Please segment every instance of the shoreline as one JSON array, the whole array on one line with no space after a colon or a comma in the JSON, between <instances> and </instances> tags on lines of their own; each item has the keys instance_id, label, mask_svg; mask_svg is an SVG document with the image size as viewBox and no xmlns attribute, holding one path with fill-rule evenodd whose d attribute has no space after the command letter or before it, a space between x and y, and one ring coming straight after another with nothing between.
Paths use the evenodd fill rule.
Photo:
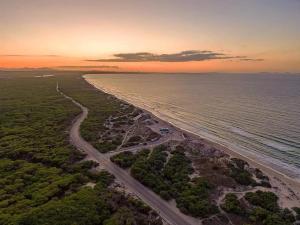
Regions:
<instances>
[{"instance_id":1,"label":"shoreline","mask_svg":"<svg viewBox=\"0 0 300 225\"><path fill-rule=\"evenodd\" d=\"M286 207L300 206L300 179L295 179L267 165L263 165L263 163L254 158L251 158L231 149L226 146L208 139L190 131L184 129L175 125L168 121L162 118L150 111L125 100L124 98L121 98L97 86L92 82L87 79L86 80L85 73L82 77L85 81L99 91L103 92L114 97L120 101L134 106L135 107L150 115L156 120L160 121L160 123L165 124L170 127L175 131L180 133L185 136L189 139L199 141L210 146L219 150L227 154L232 158L239 158L249 163L251 167L260 169L262 172L270 178L270 182L272 186L271 190L277 194L279 198L279 204ZM287 200L283 198L289 198L286 196L292 192L297 197L294 200L290 199Z\"/></svg>"}]
</instances>

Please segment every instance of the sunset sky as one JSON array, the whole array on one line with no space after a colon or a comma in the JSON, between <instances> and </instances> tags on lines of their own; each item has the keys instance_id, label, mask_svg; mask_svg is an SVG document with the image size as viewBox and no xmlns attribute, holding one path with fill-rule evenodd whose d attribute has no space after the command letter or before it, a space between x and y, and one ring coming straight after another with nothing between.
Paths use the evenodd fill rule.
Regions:
<instances>
[{"instance_id":1,"label":"sunset sky","mask_svg":"<svg viewBox=\"0 0 300 225\"><path fill-rule=\"evenodd\" d=\"M185 72L300 72L300 0L146 0L0 0L0 68L19 68L28 67L32 68L47 67L62 69L92 69L126 71Z\"/></svg>"}]
</instances>

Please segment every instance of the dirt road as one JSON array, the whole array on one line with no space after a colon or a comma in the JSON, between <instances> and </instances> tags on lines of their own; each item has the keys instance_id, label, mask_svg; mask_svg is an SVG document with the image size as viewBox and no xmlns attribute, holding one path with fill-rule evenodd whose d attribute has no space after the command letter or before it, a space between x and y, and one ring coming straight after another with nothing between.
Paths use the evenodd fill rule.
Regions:
<instances>
[{"instance_id":1,"label":"dirt road","mask_svg":"<svg viewBox=\"0 0 300 225\"><path fill-rule=\"evenodd\" d=\"M57 84L57 91L62 94L65 98L69 99L76 105L81 108L82 112L76 119L72 125L70 132L70 139L72 144L80 150L89 155L88 156L101 165L109 172L113 174L117 180L152 208L162 217L164 221L172 225L186 225L190 224L193 225L200 224L199 220L194 219L183 214L174 206L160 198L159 196L133 178L130 174L116 165L112 163L107 155L101 153L91 145L82 138L80 134L80 124L84 121L88 114L88 109L70 97L66 95L60 91Z\"/></svg>"}]
</instances>

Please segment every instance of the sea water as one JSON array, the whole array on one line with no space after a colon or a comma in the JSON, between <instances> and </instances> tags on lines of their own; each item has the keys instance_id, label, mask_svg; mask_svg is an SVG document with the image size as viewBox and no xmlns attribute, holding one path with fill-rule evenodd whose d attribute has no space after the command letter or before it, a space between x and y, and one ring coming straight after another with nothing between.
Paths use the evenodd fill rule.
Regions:
<instances>
[{"instance_id":1,"label":"sea water","mask_svg":"<svg viewBox=\"0 0 300 225\"><path fill-rule=\"evenodd\" d=\"M223 145L247 157L255 158L261 163L271 167L293 178L300 178L300 76L287 74L212 74L93 74L85 75L86 79L98 88L119 98L150 111L161 118L181 128Z\"/></svg>"}]
</instances>

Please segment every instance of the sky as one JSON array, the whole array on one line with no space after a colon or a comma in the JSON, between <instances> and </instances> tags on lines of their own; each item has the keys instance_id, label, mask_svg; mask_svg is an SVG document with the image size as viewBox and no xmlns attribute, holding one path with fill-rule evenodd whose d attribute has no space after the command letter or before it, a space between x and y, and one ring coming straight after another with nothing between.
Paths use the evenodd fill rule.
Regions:
<instances>
[{"instance_id":1,"label":"sky","mask_svg":"<svg viewBox=\"0 0 300 225\"><path fill-rule=\"evenodd\" d=\"M300 0L150 0L0 0L0 68L37 68L46 67L62 69L92 69L121 71L160 72L300 72Z\"/></svg>"}]
</instances>

